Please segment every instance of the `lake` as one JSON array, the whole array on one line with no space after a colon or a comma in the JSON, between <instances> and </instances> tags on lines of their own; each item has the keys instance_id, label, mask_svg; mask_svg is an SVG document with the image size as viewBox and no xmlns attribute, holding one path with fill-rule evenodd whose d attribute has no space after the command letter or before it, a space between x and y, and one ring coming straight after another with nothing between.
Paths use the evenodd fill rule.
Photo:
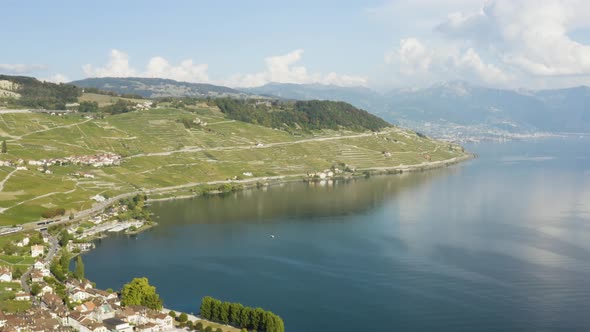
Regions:
<instances>
[{"instance_id":1,"label":"lake","mask_svg":"<svg viewBox=\"0 0 590 332\"><path fill-rule=\"evenodd\" d=\"M98 287L118 289L134 277L146 276L157 288L167 308L197 313L201 297L206 295L272 310L283 318L287 331L574 331L587 330L590 322L590 138L573 137L467 145L479 158L447 168L421 173L379 177L329 185L295 183L221 196L153 203L152 209L160 226L135 237L120 235L102 239L94 251L84 255L87 277L96 282Z\"/></svg>"}]
</instances>

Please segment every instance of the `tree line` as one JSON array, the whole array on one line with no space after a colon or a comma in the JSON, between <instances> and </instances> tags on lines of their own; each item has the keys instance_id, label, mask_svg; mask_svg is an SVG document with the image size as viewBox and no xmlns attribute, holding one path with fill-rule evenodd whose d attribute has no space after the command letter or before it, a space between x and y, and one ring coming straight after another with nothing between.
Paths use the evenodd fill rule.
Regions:
<instances>
[{"instance_id":1,"label":"tree line","mask_svg":"<svg viewBox=\"0 0 590 332\"><path fill-rule=\"evenodd\" d=\"M260 103L255 100L245 100L230 98L219 98L214 101L218 108L231 119L257 124L273 128L286 129L285 126L292 129L316 130L327 129L346 129L354 131L364 131L368 130L377 131L391 125L382 119L356 107L344 102L312 100L308 101Z\"/></svg>"},{"instance_id":2,"label":"tree line","mask_svg":"<svg viewBox=\"0 0 590 332\"><path fill-rule=\"evenodd\" d=\"M257 331L276 332L284 332L284 322L278 315L260 308L255 308L244 306L239 303L223 302L208 296L202 299L200 310L200 316L208 320L219 323L226 324Z\"/></svg>"},{"instance_id":3,"label":"tree line","mask_svg":"<svg viewBox=\"0 0 590 332\"><path fill-rule=\"evenodd\" d=\"M76 102L78 97L82 95L82 90L75 86L70 84L59 83L59 84L49 82L41 81L31 77L0 75L0 80L6 80L17 84L18 88L14 92L20 94L20 98L15 98L11 100L12 103L19 106L31 108L39 108L51 110L62 110L66 108L66 103L71 103Z\"/></svg>"}]
</instances>

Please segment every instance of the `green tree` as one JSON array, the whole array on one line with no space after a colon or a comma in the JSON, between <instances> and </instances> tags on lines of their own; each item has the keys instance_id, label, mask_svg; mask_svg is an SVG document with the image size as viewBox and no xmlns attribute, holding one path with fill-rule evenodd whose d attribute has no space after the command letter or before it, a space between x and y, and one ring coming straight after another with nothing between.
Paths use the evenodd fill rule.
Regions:
<instances>
[{"instance_id":1,"label":"green tree","mask_svg":"<svg viewBox=\"0 0 590 332\"><path fill-rule=\"evenodd\" d=\"M261 308L252 309L250 308L251 325L254 330L258 330L260 328L262 320L261 318L260 312L263 311Z\"/></svg>"},{"instance_id":2,"label":"green tree","mask_svg":"<svg viewBox=\"0 0 590 332\"><path fill-rule=\"evenodd\" d=\"M204 296L206 297L203 297L202 302L200 308L200 315L202 318L210 320L212 316L212 304L213 298L208 296Z\"/></svg>"},{"instance_id":3,"label":"green tree","mask_svg":"<svg viewBox=\"0 0 590 332\"><path fill-rule=\"evenodd\" d=\"M222 304L221 301L217 300L218 299L213 299L212 306L212 315L211 320L217 322L219 322L221 317Z\"/></svg>"},{"instance_id":4,"label":"green tree","mask_svg":"<svg viewBox=\"0 0 590 332\"><path fill-rule=\"evenodd\" d=\"M186 325L189 330L191 330L195 327L194 326L193 322L189 320L189 321L186 322Z\"/></svg>"},{"instance_id":5,"label":"green tree","mask_svg":"<svg viewBox=\"0 0 590 332\"><path fill-rule=\"evenodd\" d=\"M230 323L237 326L241 325L240 322L240 315L242 308L243 310L243 305L239 303L231 303L230 308Z\"/></svg>"},{"instance_id":6,"label":"green tree","mask_svg":"<svg viewBox=\"0 0 590 332\"><path fill-rule=\"evenodd\" d=\"M57 280L62 281L62 282L66 280L66 276L63 271L63 269L58 258L54 258L51 263L50 266L50 272L54 275Z\"/></svg>"},{"instance_id":7,"label":"green tree","mask_svg":"<svg viewBox=\"0 0 590 332\"><path fill-rule=\"evenodd\" d=\"M3 140L2 143L1 149L1 153L7 153L7 144L5 140Z\"/></svg>"},{"instance_id":8,"label":"green tree","mask_svg":"<svg viewBox=\"0 0 590 332\"><path fill-rule=\"evenodd\" d=\"M61 268L63 274L67 277L67 276L69 272L69 265L71 257L70 256L67 250L68 249L63 248L61 251L60 259L59 261L59 265Z\"/></svg>"},{"instance_id":9,"label":"green tree","mask_svg":"<svg viewBox=\"0 0 590 332\"><path fill-rule=\"evenodd\" d=\"M219 321L224 324L229 324L230 322L229 316L230 312L230 303L228 302L222 302L220 308Z\"/></svg>"},{"instance_id":10,"label":"green tree","mask_svg":"<svg viewBox=\"0 0 590 332\"><path fill-rule=\"evenodd\" d=\"M224 331L220 328L218 328L217 327L216 332L222 332Z\"/></svg>"},{"instance_id":11,"label":"green tree","mask_svg":"<svg viewBox=\"0 0 590 332\"><path fill-rule=\"evenodd\" d=\"M176 317L176 313L175 312L171 310L169 313L169 316L175 319Z\"/></svg>"},{"instance_id":12,"label":"green tree","mask_svg":"<svg viewBox=\"0 0 590 332\"><path fill-rule=\"evenodd\" d=\"M200 331L204 330L203 329L203 323L201 322L197 322L194 326L194 328Z\"/></svg>"},{"instance_id":13,"label":"green tree","mask_svg":"<svg viewBox=\"0 0 590 332\"><path fill-rule=\"evenodd\" d=\"M247 307L244 307L240 314L240 327L244 327L248 328L251 324L250 314L251 308Z\"/></svg>"},{"instance_id":14,"label":"green tree","mask_svg":"<svg viewBox=\"0 0 590 332\"><path fill-rule=\"evenodd\" d=\"M39 284L35 283L31 286L31 294L35 296L39 294L41 290L41 288Z\"/></svg>"},{"instance_id":15,"label":"green tree","mask_svg":"<svg viewBox=\"0 0 590 332\"><path fill-rule=\"evenodd\" d=\"M131 282L124 285L121 291L121 304L125 306L132 305L143 305L151 309L161 310L162 306L162 302L157 293L155 287L150 285L147 278L143 277L144 278L134 278Z\"/></svg>"},{"instance_id":16,"label":"green tree","mask_svg":"<svg viewBox=\"0 0 590 332\"><path fill-rule=\"evenodd\" d=\"M182 323L183 323L187 322L188 318L188 317L186 313L181 313L178 318L178 321Z\"/></svg>"},{"instance_id":17,"label":"green tree","mask_svg":"<svg viewBox=\"0 0 590 332\"><path fill-rule=\"evenodd\" d=\"M62 230L59 236L59 245L63 247L67 246L68 242L74 238L72 236L66 229Z\"/></svg>"},{"instance_id":18,"label":"green tree","mask_svg":"<svg viewBox=\"0 0 590 332\"><path fill-rule=\"evenodd\" d=\"M82 103L81 101L78 110L80 112L97 112L99 107L99 106L97 102L89 101L83 101Z\"/></svg>"},{"instance_id":19,"label":"green tree","mask_svg":"<svg viewBox=\"0 0 590 332\"><path fill-rule=\"evenodd\" d=\"M13 274L13 279L20 279L21 275L22 277L23 272L21 268L17 266L14 271Z\"/></svg>"},{"instance_id":20,"label":"green tree","mask_svg":"<svg viewBox=\"0 0 590 332\"><path fill-rule=\"evenodd\" d=\"M81 255L78 255L77 257L75 270L74 275L78 280L83 280L84 278L85 271L84 266Z\"/></svg>"},{"instance_id":21,"label":"green tree","mask_svg":"<svg viewBox=\"0 0 590 332\"><path fill-rule=\"evenodd\" d=\"M204 330L206 332L213 332L213 328L211 326L207 326Z\"/></svg>"}]
</instances>

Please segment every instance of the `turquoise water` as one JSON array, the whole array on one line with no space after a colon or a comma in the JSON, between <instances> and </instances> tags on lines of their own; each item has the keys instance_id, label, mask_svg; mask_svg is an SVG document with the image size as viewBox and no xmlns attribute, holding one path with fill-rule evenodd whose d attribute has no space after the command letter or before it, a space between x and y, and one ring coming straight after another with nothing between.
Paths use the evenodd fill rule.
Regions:
<instances>
[{"instance_id":1,"label":"turquoise water","mask_svg":"<svg viewBox=\"0 0 590 332\"><path fill-rule=\"evenodd\" d=\"M227 196L154 203L152 207L160 226L136 237L116 236L101 240L96 250L85 255L86 275L101 288L120 288L123 283L137 276L147 276L157 287L167 307L197 313L201 297L206 295L272 310L283 318L288 331L581 331L590 325L590 138L572 137L531 141L469 145L468 149L479 154L479 158L453 167L411 175L376 177L328 186L316 186L299 183L238 193Z\"/></svg>"}]
</instances>

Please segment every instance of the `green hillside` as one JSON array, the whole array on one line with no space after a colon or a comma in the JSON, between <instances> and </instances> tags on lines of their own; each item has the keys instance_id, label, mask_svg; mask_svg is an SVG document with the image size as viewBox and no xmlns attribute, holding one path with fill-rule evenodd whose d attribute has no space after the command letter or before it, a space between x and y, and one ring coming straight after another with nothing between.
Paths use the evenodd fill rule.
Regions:
<instances>
[{"instance_id":1,"label":"green hillside","mask_svg":"<svg viewBox=\"0 0 590 332\"><path fill-rule=\"evenodd\" d=\"M411 131L393 127L384 128L380 133L328 129L292 134L286 131L233 120L216 107L203 103L187 109L159 108L94 118L84 113L76 113L59 116L37 113L0 113L0 137L6 141L6 153L0 154L0 159L6 166L0 167L0 225L18 224L38 220L43 212L50 209L63 208L69 213L89 209L96 203L90 198L98 194L108 197L130 192L166 188L178 194L192 194L198 185L233 178L253 179L264 182L264 177L277 176L305 176L307 172L315 172L336 165L347 165L351 168L362 169L420 164L430 161L444 160L465 155L461 148L420 136ZM120 166L97 167L71 164L60 166L54 165L48 166L30 165L29 161L49 160L53 158L94 155L113 152L123 157Z\"/></svg>"}]
</instances>

